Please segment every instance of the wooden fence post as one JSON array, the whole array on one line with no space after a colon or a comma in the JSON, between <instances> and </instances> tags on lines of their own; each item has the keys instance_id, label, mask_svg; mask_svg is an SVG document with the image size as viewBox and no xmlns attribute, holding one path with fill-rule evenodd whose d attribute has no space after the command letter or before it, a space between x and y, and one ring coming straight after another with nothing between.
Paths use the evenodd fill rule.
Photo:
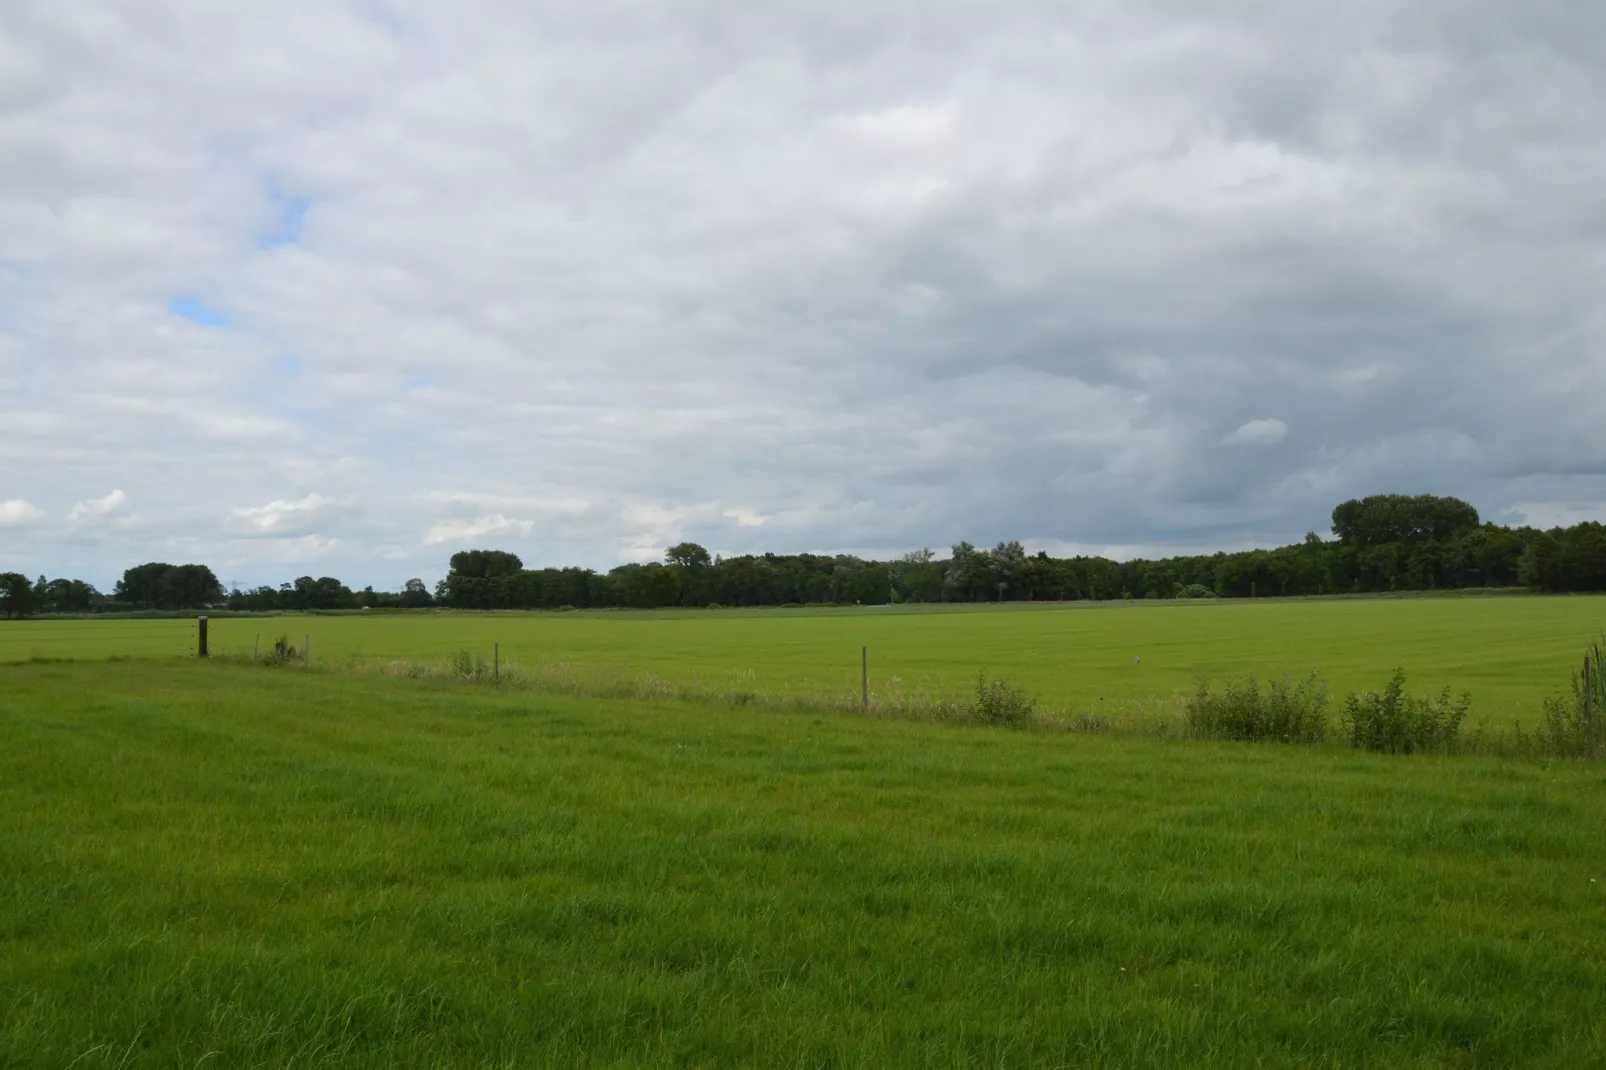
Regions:
<instances>
[{"instance_id":1,"label":"wooden fence post","mask_svg":"<svg viewBox=\"0 0 1606 1070\"><path fill-rule=\"evenodd\" d=\"M304 634L304 641L303 654L304 668L310 667L310 635Z\"/></svg>"},{"instance_id":2,"label":"wooden fence post","mask_svg":"<svg viewBox=\"0 0 1606 1070\"><path fill-rule=\"evenodd\" d=\"M1594 684L1592 676L1592 668L1590 658L1586 655L1583 662L1582 674L1583 696L1583 711L1587 722L1592 712Z\"/></svg>"},{"instance_id":3,"label":"wooden fence post","mask_svg":"<svg viewBox=\"0 0 1606 1070\"><path fill-rule=\"evenodd\" d=\"M198 647L198 657L205 658L209 657L208 644L208 617L202 614L198 619L197 643Z\"/></svg>"},{"instance_id":4,"label":"wooden fence post","mask_svg":"<svg viewBox=\"0 0 1606 1070\"><path fill-rule=\"evenodd\" d=\"M868 662L867 645L861 649L861 709L868 711Z\"/></svg>"}]
</instances>

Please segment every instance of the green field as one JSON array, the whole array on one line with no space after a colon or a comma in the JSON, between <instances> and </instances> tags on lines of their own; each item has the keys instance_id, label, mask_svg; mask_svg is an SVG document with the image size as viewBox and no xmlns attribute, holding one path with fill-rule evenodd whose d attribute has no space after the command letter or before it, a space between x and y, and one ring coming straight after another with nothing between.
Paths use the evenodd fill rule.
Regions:
<instances>
[{"instance_id":1,"label":"green field","mask_svg":"<svg viewBox=\"0 0 1606 1070\"><path fill-rule=\"evenodd\" d=\"M0 666L0 1064L9 1067L699 1065L1585 1066L1606 1064L1606 775L1598 765L1362 755L1349 750L1061 735L700 706L574 699L449 683L296 672L222 662L132 662ZM1145 618L1136 612L911 617L918 626L1085 619L1128 628ZM751 621L817 635L843 621ZM621 627L638 622L539 621L540 629ZM425 628L437 622L363 622L339 628ZM1339 607L1338 612L1414 612L1418 607Z\"/></svg>"},{"instance_id":2,"label":"green field","mask_svg":"<svg viewBox=\"0 0 1606 1070\"><path fill-rule=\"evenodd\" d=\"M776 610L466 614L440 613L216 619L209 624L214 653L247 653L285 633L299 647L309 635L315 663L441 658L465 648L490 659L498 643L504 663L530 668L557 663L584 671L648 674L713 690L740 688L759 693L858 694L861 648L868 646L874 695L971 690L979 670L1026 685L1052 706L1075 711L1160 699L1193 689L1198 676L1303 674L1318 669L1336 692L1381 687L1395 667L1404 668L1414 689L1469 691L1474 698L1472 724L1532 726L1544 697L1564 686L1587 641L1606 630L1606 598L1501 596L970 607L882 607L816 611ZM0 622L0 659L181 656L194 650L193 621L85 620Z\"/></svg>"}]
</instances>

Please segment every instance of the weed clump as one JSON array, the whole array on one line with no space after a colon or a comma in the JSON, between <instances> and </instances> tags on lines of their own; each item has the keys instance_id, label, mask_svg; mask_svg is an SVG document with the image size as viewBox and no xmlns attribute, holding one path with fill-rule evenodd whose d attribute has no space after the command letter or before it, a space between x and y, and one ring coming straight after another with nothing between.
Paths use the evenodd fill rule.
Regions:
<instances>
[{"instance_id":1,"label":"weed clump","mask_svg":"<svg viewBox=\"0 0 1606 1070\"><path fill-rule=\"evenodd\" d=\"M1270 681L1263 691L1258 680L1252 676L1228 683L1220 693L1213 692L1208 680L1201 679L1196 692L1185 701L1189 733L1199 737L1251 742L1315 743L1325 739L1328 728L1327 710L1329 698L1327 685L1314 673L1297 683L1287 677Z\"/></svg>"},{"instance_id":2,"label":"weed clump","mask_svg":"<svg viewBox=\"0 0 1606 1070\"><path fill-rule=\"evenodd\" d=\"M1606 654L1602 641L1596 641L1587 649L1581 673L1571 680L1571 695L1558 694L1545 700L1543 708L1543 721L1538 731L1540 749L1558 757L1600 757L1606 754L1606 679L1602 673L1602 659Z\"/></svg>"},{"instance_id":3,"label":"weed clump","mask_svg":"<svg viewBox=\"0 0 1606 1070\"><path fill-rule=\"evenodd\" d=\"M291 642L287 635L281 635L274 643L272 647L264 659L268 664L283 665L288 664L300 659L301 653Z\"/></svg>"},{"instance_id":4,"label":"weed clump","mask_svg":"<svg viewBox=\"0 0 1606 1070\"><path fill-rule=\"evenodd\" d=\"M989 680L984 670L979 672L974 700L968 712L971 719L985 724L1018 727L1027 723L1036 707L1038 699L1024 687L1012 684L1003 679Z\"/></svg>"},{"instance_id":5,"label":"weed clump","mask_svg":"<svg viewBox=\"0 0 1606 1070\"><path fill-rule=\"evenodd\" d=\"M492 678L492 668L482 656L467 650L459 650L451 655L448 664L448 675L457 679L474 682L483 682Z\"/></svg>"},{"instance_id":6,"label":"weed clump","mask_svg":"<svg viewBox=\"0 0 1606 1070\"><path fill-rule=\"evenodd\" d=\"M1453 750L1458 740L1460 727L1470 707L1470 695L1465 694L1453 700L1448 686L1436 697L1411 696L1404 691L1404 670L1397 669L1383 692L1352 693L1347 699L1345 717L1352 747L1381 753L1400 754Z\"/></svg>"}]
</instances>

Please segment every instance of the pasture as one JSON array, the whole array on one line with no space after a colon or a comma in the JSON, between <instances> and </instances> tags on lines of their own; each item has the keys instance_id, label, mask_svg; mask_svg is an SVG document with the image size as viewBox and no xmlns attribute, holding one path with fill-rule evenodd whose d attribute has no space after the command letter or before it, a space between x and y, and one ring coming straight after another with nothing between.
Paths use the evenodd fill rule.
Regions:
<instances>
[{"instance_id":1,"label":"pasture","mask_svg":"<svg viewBox=\"0 0 1606 1070\"><path fill-rule=\"evenodd\" d=\"M1346 691L1381 687L1395 667L1405 669L1412 689L1468 691L1474 698L1470 724L1500 729L1535 723L1541 703L1576 670L1584 642L1606 631L1606 597L1466 597L851 608L818 610L737 610L364 614L212 619L209 626L214 654L248 654L285 634L299 648L309 636L314 664L438 660L465 649L489 660L498 644L504 665L528 668L559 665L576 674L648 675L714 692L740 689L761 694L857 695L861 648L868 646L872 695L960 693L973 689L978 670L1027 686L1051 707L1094 712L1169 701L1194 687L1198 677L1303 675L1317 669L1340 699ZM192 620L84 620L0 622L0 659L187 656L195 651Z\"/></svg>"},{"instance_id":2,"label":"pasture","mask_svg":"<svg viewBox=\"0 0 1606 1070\"><path fill-rule=\"evenodd\" d=\"M369 678L195 660L0 665L0 1063L11 1067L764 1065L1583 1066L1606 1062L1606 776L1598 765L1369 755L1336 749L1058 735L704 706L577 699L430 680ZM672 634L694 653L710 627L734 644L745 627L787 630L809 650L847 623L827 617L669 622L523 618L536 636L592 637L591 656L616 658ZM958 644L965 630L1037 620L1136 627L1136 610L902 617ZM431 643L429 628L497 628L501 620L318 621L329 633ZM1305 611L1275 606L1176 611L1210 620ZM1343 613L1423 612L1420 604L1323 607ZM1508 613L1585 604L1502 600ZM1113 639L1104 647L1113 679L1126 648ZM785 671L785 646L763 664Z\"/></svg>"}]
</instances>

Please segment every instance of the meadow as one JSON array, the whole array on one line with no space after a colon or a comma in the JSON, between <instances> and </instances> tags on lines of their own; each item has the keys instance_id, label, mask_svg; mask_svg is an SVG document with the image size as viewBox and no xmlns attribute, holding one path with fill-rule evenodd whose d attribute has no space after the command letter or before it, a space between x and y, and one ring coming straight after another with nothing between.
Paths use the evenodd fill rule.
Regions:
<instances>
[{"instance_id":1,"label":"meadow","mask_svg":"<svg viewBox=\"0 0 1606 1070\"><path fill-rule=\"evenodd\" d=\"M1545 697L1566 686L1587 641L1606 631L1606 597L1495 596L1231 601L619 612L396 613L219 618L209 622L213 654L249 654L286 635L299 649L309 637L314 664L376 665L395 660L438 661L463 650L532 673L561 669L564 679L650 677L708 692L847 697L859 694L861 649L868 647L872 696L967 693L981 670L1029 688L1048 706L1079 713L1171 705L1203 675L1219 681L1243 674L1301 676L1317 670L1339 699L1346 691L1381 688L1395 668L1404 668L1412 689L1466 691L1474 698L1469 726L1533 726ZM86 619L0 622L0 661L36 658L179 657L194 654L194 621Z\"/></svg>"},{"instance_id":2,"label":"meadow","mask_svg":"<svg viewBox=\"0 0 1606 1070\"><path fill-rule=\"evenodd\" d=\"M699 705L569 698L442 681L360 677L217 660L0 665L0 1064L8 1066L1065 1066L1585 1066L1606 1062L1606 772L1597 764L1371 755L1340 749L1061 735ZM1086 616L1125 624L1136 612Z\"/></svg>"}]
</instances>

